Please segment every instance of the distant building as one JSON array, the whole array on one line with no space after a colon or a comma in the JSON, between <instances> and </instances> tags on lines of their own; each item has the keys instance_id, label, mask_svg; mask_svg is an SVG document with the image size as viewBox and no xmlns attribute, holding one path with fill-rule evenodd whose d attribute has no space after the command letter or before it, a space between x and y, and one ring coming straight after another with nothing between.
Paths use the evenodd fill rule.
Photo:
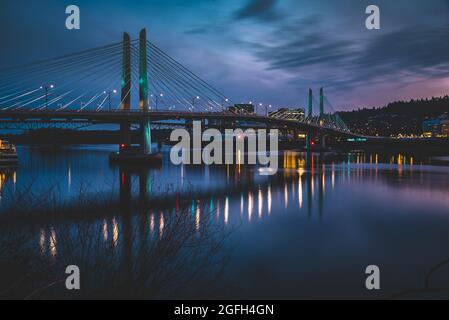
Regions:
<instances>
[{"instance_id":1,"label":"distant building","mask_svg":"<svg viewBox=\"0 0 449 320\"><path fill-rule=\"evenodd\" d=\"M269 116L272 117L286 119L296 120L300 121L304 120L305 116L305 109L303 108L291 108L283 107L285 108L281 108L276 111L269 112Z\"/></svg>"},{"instance_id":2,"label":"distant building","mask_svg":"<svg viewBox=\"0 0 449 320\"><path fill-rule=\"evenodd\" d=\"M444 114L436 119L432 119L423 121L423 135L426 137L444 137L448 138L449 136L449 118L447 114Z\"/></svg>"},{"instance_id":3,"label":"distant building","mask_svg":"<svg viewBox=\"0 0 449 320\"><path fill-rule=\"evenodd\" d=\"M233 106L228 107L228 110L234 113L249 114L254 114L255 112L255 108L253 104L236 104Z\"/></svg>"}]
</instances>

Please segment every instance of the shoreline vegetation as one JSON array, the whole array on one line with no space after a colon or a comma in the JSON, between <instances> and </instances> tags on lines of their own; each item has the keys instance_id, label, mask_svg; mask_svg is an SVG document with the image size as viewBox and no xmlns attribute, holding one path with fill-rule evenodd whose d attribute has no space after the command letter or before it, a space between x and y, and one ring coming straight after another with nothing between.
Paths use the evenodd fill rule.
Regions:
<instances>
[{"instance_id":1,"label":"shoreline vegetation","mask_svg":"<svg viewBox=\"0 0 449 320\"><path fill-rule=\"evenodd\" d=\"M20 214L22 223L13 227L2 224L0 235L0 297L4 299L87 298L123 298L168 299L185 297L206 296L211 286L219 277L229 258L230 251L224 248L224 240L233 232L233 227L226 227L213 222L215 215L207 206L200 208L201 216L191 216L189 206L184 206L176 210L157 208L142 202L137 210L122 202L118 205L108 203L108 198L102 197L96 199L97 207L93 206L94 200L86 201L82 191L79 197L86 205L84 209L66 204L57 204L56 197L48 197L46 213L48 219L43 222L29 220L27 215L19 213L23 208L22 200L10 207L16 216ZM81 285L83 290L74 292L65 289L65 280L67 276L64 272L67 265L77 265L81 271ZM85 217L99 209L102 204L107 206L101 209L104 213L100 218L97 214L93 219L69 221L57 219L62 216L68 217L81 214ZM190 282L202 282L201 286L189 286Z\"/></svg>"},{"instance_id":2,"label":"shoreline vegetation","mask_svg":"<svg viewBox=\"0 0 449 320\"><path fill-rule=\"evenodd\" d=\"M396 101L382 107L363 108L355 109L351 111L339 111L338 114L353 131L362 134L373 136L377 135L386 137L395 136L418 136L423 134L423 121L437 118L445 114L449 114L449 95L444 96L418 99L413 99L406 101Z\"/></svg>"}]
</instances>

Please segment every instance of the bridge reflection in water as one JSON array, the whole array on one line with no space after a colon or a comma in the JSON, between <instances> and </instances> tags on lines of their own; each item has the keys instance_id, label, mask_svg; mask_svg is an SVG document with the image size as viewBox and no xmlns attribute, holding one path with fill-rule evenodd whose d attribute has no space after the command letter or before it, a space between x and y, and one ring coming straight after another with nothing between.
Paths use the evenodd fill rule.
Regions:
<instances>
[{"instance_id":1,"label":"bridge reflection in water","mask_svg":"<svg viewBox=\"0 0 449 320\"><path fill-rule=\"evenodd\" d=\"M178 212L182 206L191 205L191 211L196 213L198 208L202 209L207 202L210 211L216 211L216 216L226 218L227 224L234 216L229 217L229 202L238 202L240 215L246 216L248 221L252 221L254 206L259 218L271 214L273 203L280 204L285 208L289 208L295 203L298 209L306 209L308 216L312 216L312 208L315 204L321 217L325 193L333 191L336 183L340 180L354 179L367 174L374 178L381 170L394 169L399 176L406 172L413 173L413 167L425 164L426 160L400 154L392 156L384 156L377 154L356 154L323 156L323 154L302 153L287 151L280 158L279 163L282 167L277 174L271 177L264 177L258 174L259 168L248 165L198 166L181 166L152 170L144 168L110 168L118 174L120 209L131 211L136 200L168 212ZM16 185L16 168L2 168L0 172L0 194L3 195L5 186L8 194L13 193ZM172 176L179 180L177 185L169 178L165 187L160 181L168 170ZM67 167L67 190L72 189L72 167ZM153 223L164 219L153 218ZM159 180L158 184L153 183L155 179ZM364 165L371 165L368 170ZM227 213L223 215L225 206Z\"/></svg>"},{"instance_id":2,"label":"bridge reflection in water","mask_svg":"<svg viewBox=\"0 0 449 320\"><path fill-rule=\"evenodd\" d=\"M84 235L89 237L98 246L104 246L123 271L121 275L131 281L151 264L145 258L146 250L173 237L174 217L183 216L190 227L183 229L199 239L212 230L245 230L252 225L272 225L281 219L296 217L305 223L318 224L324 223L335 214L336 197L340 197L348 189L346 197L342 201L350 201L352 192L363 185L378 184L401 184L414 188L426 187L426 178L422 170L426 168L425 159L402 155L359 154L331 155L285 152L278 163L282 166L275 176L263 176L259 174L260 168L246 165L212 166L175 166L165 163L160 169L126 168L111 167L93 182L104 187L104 193L112 192L111 205L92 206L97 198L79 202L71 193L78 189L79 176L100 169L102 162L88 168L84 166L93 162L86 157L85 162L74 165L72 155L67 157L68 163L59 155L59 161L49 162L64 169L66 180L56 175L55 180L66 181L67 185L62 184L60 190L71 190L66 199L82 206L65 216L63 211L57 218L45 216L33 218L29 225L25 225L20 217L3 217L2 230L8 225L20 225L19 229L34 229L35 237L31 244L41 256L52 261L66 261L68 255L80 257L83 245L75 253L71 247ZM23 188L21 174L22 168L2 172L2 193L9 199L14 189ZM35 162L28 162L24 156L25 175L27 167L35 169ZM109 176L119 183L114 187L106 182ZM96 253L90 252L86 255L95 260ZM449 189L447 183L442 186L443 191ZM81 231L80 226L88 226L86 231Z\"/></svg>"},{"instance_id":3,"label":"bridge reflection in water","mask_svg":"<svg viewBox=\"0 0 449 320\"><path fill-rule=\"evenodd\" d=\"M99 232L101 241L114 250L119 257L122 272L131 283L136 269L145 269L145 259L139 256L139 252L159 241L163 241L165 236L166 221L180 214L187 215L195 231L200 234L212 224L231 229L238 225L258 223L275 215L281 215L291 211L304 214L311 221L317 212L316 219L321 220L323 216L325 193L331 191L340 178L347 178L347 171L337 169L336 165L321 163L320 157L316 155L305 156L292 152L287 152L283 157L283 167L276 176L271 177L259 176L257 168L243 165L207 167L199 166L186 166L178 168L180 174L188 185L189 178L202 176L207 170L209 176L219 175L224 178L220 183L222 187L212 190L192 187L165 195L160 192L153 192L153 181L155 172L137 168L118 168L119 192L119 207L116 214L97 217L89 223L95 226L92 230ZM67 242L66 225L57 223L50 226L38 228L38 246L41 254L54 260L66 255L59 245L62 241ZM99 237L94 233L90 237Z\"/></svg>"},{"instance_id":4,"label":"bridge reflection in water","mask_svg":"<svg viewBox=\"0 0 449 320\"><path fill-rule=\"evenodd\" d=\"M252 221L270 216L273 212L278 213L290 209L305 213L310 220L315 212L321 220L325 203L325 194L332 192L338 183L367 176L374 178L379 175L379 170L393 170L400 176L407 173L413 174L414 166L423 165L423 159L416 161L413 156L396 155L392 156L382 156L378 154L354 154L324 157L323 154L302 153L287 151L281 157L279 162L282 167L277 174L271 177L265 177L258 174L259 168L247 165L205 166L186 166L170 167L170 172L180 180L177 186L171 181L164 187L159 183L156 187L153 180L161 178L166 170L150 170L143 168L110 168L118 173L120 211L125 215L134 213L139 206L156 208L149 209L148 224L151 233L163 234L164 222L164 214L179 213L183 207L188 206L191 213L198 222L203 214L213 212L216 220L227 225L231 222ZM12 168L0 169L0 194L13 192L16 185L16 169ZM104 241L116 242L119 217L103 220ZM68 167L67 190L72 187L72 169ZM40 241L47 237L42 234ZM375 165L367 167L362 165Z\"/></svg>"},{"instance_id":5,"label":"bridge reflection in water","mask_svg":"<svg viewBox=\"0 0 449 320\"><path fill-rule=\"evenodd\" d=\"M137 198L144 203L156 204L164 210L170 210L171 205L174 212L179 212L180 208L188 205L192 214L198 217L203 210L215 213L216 219L227 225L230 219L240 223L242 218L250 223L257 212L258 219L271 215L273 203L280 208L277 212L289 209L305 210L307 217L311 220L316 205L318 219L322 218L326 192L332 192L339 181L347 182L352 179L361 179L363 175L374 178L379 174L379 170L394 170L400 177L404 172L413 173L415 162L414 157L400 154L393 156L382 156L378 154L365 154L329 155L286 151L280 158L281 167L277 175L266 177L261 176L257 173L263 169L248 165L200 166L181 166L171 170L179 170L181 185L189 187L178 190L171 190L171 194L163 194L159 191L153 193L152 172L145 169L119 168L120 192L120 202L126 208ZM208 181L211 176L220 178L218 189L203 188L197 184L191 184L190 178L204 176ZM232 213L239 212L240 216L233 214L229 217L229 202L233 204L240 204L238 208L232 208ZM368 168L360 165L375 165ZM133 188L133 183L138 189Z\"/></svg>"}]
</instances>

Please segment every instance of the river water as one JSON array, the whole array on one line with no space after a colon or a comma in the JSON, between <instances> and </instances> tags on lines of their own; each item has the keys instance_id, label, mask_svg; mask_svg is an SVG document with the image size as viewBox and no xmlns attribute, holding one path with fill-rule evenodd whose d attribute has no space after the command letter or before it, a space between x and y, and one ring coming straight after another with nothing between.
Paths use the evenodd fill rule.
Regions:
<instances>
[{"instance_id":1,"label":"river water","mask_svg":"<svg viewBox=\"0 0 449 320\"><path fill-rule=\"evenodd\" d=\"M56 265L81 264L86 237L98 239L118 253L109 263L122 266L125 260L130 275L127 281L136 281L132 274L149 268L138 254L145 244L157 242L189 233L196 242L197 253L193 254L187 240L177 243L175 259L160 258L165 268L173 268L173 274L179 275L175 285L149 281L150 287L157 283L159 289L144 297L155 298L189 297L212 298L355 298L370 299L400 297L449 297L444 288L449 288L449 267L443 263L449 258L449 167L432 165L428 159L406 155L354 154L328 157L287 152L280 158L278 174L264 177L258 168L247 166L175 166L170 163L168 150L164 150L164 162L160 168L122 169L108 165L108 154L116 148L109 146L83 146L59 148L19 147L20 166L0 169L1 196L0 215L2 233L24 234L30 264ZM380 268L380 290L367 290L365 268L374 264ZM193 229L173 230L172 218L185 215ZM82 233L79 225L94 226L98 232ZM88 260L95 260L100 253L89 249ZM2 238L4 246L20 241ZM95 296L109 296L99 289ZM76 250L70 251L74 243L81 243ZM153 273L152 278L165 277L159 273ZM193 274L184 274L185 269L191 270ZM99 281L97 275L88 281ZM62 288L54 294L65 294ZM201 243L207 243L209 247L201 248ZM105 278L113 273L103 272Z\"/></svg>"}]
</instances>

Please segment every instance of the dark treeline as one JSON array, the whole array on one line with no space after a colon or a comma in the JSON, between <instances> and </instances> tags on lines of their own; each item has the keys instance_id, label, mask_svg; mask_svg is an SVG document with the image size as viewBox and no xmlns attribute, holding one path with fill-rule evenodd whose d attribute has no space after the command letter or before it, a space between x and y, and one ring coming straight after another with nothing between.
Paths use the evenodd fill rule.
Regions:
<instances>
[{"instance_id":1,"label":"dark treeline","mask_svg":"<svg viewBox=\"0 0 449 320\"><path fill-rule=\"evenodd\" d=\"M445 114L449 114L449 96L435 97L416 100L393 102L383 107L377 108L366 108L344 112L339 112L339 114L345 122L352 130L361 134L385 136L408 135L418 135L422 134L422 122L429 119L433 119Z\"/></svg>"}]
</instances>

